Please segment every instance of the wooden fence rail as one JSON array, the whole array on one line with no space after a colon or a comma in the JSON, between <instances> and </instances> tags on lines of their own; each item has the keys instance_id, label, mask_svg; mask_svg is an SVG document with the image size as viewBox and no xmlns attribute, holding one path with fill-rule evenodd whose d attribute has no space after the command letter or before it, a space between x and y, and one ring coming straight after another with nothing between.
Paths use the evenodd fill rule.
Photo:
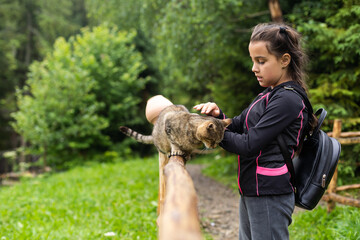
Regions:
<instances>
[{"instance_id":1,"label":"wooden fence rail","mask_svg":"<svg viewBox=\"0 0 360 240\"><path fill-rule=\"evenodd\" d=\"M327 190L327 194L324 195L322 199L327 202L327 209L330 213L335 207L337 202L342 204L356 207L360 207L360 200L352 198L347 197L337 194L337 192L351 189L355 189L360 188L360 184L347 185L339 187L337 185L337 179L338 171L336 167L334 175L331 181ZM333 127L333 132L329 132L328 135L335 138L339 141L341 145L347 145L360 143L360 132L341 132L341 128L342 124L341 120L335 120Z\"/></svg>"},{"instance_id":2,"label":"wooden fence rail","mask_svg":"<svg viewBox=\"0 0 360 240\"><path fill-rule=\"evenodd\" d=\"M159 188L158 211L158 218L157 223L159 227L159 240L202 240L203 238L201 232L197 206L197 197L193 182L185 167L186 160L179 156L173 156L169 159L165 154L159 152ZM147 119L150 123L155 124L160 113L164 108L173 104L173 103L161 95L157 95L149 99L146 106L145 113Z\"/></svg>"},{"instance_id":3,"label":"wooden fence rail","mask_svg":"<svg viewBox=\"0 0 360 240\"><path fill-rule=\"evenodd\" d=\"M172 156L164 167L165 193L160 193L160 195L165 194L164 202L160 205L159 228L159 240L203 240L199 221L197 203L197 197L193 182L185 167L185 163L183 158L178 156Z\"/></svg>"}]
</instances>

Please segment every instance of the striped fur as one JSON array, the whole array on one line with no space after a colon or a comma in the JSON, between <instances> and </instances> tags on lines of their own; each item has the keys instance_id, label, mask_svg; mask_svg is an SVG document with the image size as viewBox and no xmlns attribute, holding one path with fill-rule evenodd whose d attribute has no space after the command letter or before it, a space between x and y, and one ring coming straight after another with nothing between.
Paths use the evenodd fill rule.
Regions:
<instances>
[{"instance_id":1,"label":"striped fur","mask_svg":"<svg viewBox=\"0 0 360 240\"><path fill-rule=\"evenodd\" d=\"M144 135L133 130L125 126L122 126L119 128L121 132L130 137L134 139L138 142L146 144L154 144L154 141L152 136L150 135Z\"/></svg>"}]
</instances>

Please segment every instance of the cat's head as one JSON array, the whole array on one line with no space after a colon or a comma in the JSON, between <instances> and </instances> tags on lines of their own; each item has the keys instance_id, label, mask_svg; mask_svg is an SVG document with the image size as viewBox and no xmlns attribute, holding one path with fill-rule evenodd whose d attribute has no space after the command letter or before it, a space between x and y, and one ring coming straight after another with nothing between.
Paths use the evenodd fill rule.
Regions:
<instances>
[{"instance_id":1,"label":"cat's head","mask_svg":"<svg viewBox=\"0 0 360 240\"><path fill-rule=\"evenodd\" d=\"M209 120L204 121L202 124L198 126L196 133L197 138L202 142L203 142L206 148L215 148L222 141L226 127L231 124L232 120L231 119L227 119L221 120L213 118L209 118Z\"/></svg>"}]
</instances>

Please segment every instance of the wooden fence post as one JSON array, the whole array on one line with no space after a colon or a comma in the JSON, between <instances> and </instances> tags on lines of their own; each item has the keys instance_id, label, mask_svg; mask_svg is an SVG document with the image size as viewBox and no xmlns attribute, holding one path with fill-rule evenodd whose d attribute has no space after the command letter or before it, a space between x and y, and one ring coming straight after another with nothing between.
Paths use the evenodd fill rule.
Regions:
<instances>
[{"instance_id":1,"label":"wooden fence post","mask_svg":"<svg viewBox=\"0 0 360 240\"><path fill-rule=\"evenodd\" d=\"M165 166L168 162L169 161L168 157L164 154L160 152L159 153L159 184L158 203L158 207L157 212L159 217L160 216L162 212L165 198L165 187L166 189L165 183L164 168Z\"/></svg>"},{"instance_id":2,"label":"wooden fence post","mask_svg":"<svg viewBox=\"0 0 360 240\"><path fill-rule=\"evenodd\" d=\"M164 172L166 187L165 200L161 212L159 224L159 240L202 240L202 237L198 215L197 202L197 197L193 182L185 167L185 163L183 158L179 156L171 156L168 163L164 168Z\"/></svg>"},{"instance_id":3,"label":"wooden fence post","mask_svg":"<svg viewBox=\"0 0 360 240\"><path fill-rule=\"evenodd\" d=\"M150 123L155 124L159 115L162 110L168 106L173 105L173 103L172 102L161 95L157 95L148 99L146 106L145 113L147 119ZM158 207L157 211L158 215L160 215L162 211L162 206L164 201L165 195L165 183L163 171L164 171L164 167L167 163L168 161L168 157L164 154L160 152L159 153L159 186L158 203Z\"/></svg>"},{"instance_id":4,"label":"wooden fence post","mask_svg":"<svg viewBox=\"0 0 360 240\"><path fill-rule=\"evenodd\" d=\"M328 189L327 191L329 195L334 194L336 194L337 181L338 171L336 166L336 168L333 177L328 187ZM338 138L340 137L342 124L341 120L337 119L334 121L333 130L333 136L334 138ZM329 199L327 203L327 211L330 212L336 207L336 202L330 199Z\"/></svg>"},{"instance_id":5,"label":"wooden fence post","mask_svg":"<svg viewBox=\"0 0 360 240\"><path fill-rule=\"evenodd\" d=\"M185 160L179 156L174 156L169 159L165 154L159 152L159 184L158 207L158 217L157 221L159 228L159 239L164 240L203 240L198 217L197 202L197 197L193 182L185 167ZM160 95L158 95L149 99L146 106L145 113L147 119L150 123L155 124L161 111L168 106L173 105L171 101Z\"/></svg>"},{"instance_id":6,"label":"wooden fence post","mask_svg":"<svg viewBox=\"0 0 360 240\"><path fill-rule=\"evenodd\" d=\"M271 15L272 21L277 22L283 22L283 18L281 9L280 4L278 0L269 0L268 3L269 8Z\"/></svg>"}]
</instances>

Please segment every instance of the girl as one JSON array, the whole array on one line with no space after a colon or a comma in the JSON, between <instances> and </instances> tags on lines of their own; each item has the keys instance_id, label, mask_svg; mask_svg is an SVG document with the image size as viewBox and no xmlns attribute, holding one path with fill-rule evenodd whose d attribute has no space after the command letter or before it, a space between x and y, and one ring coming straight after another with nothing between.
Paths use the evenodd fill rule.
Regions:
<instances>
[{"instance_id":1,"label":"girl","mask_svg":"<svg viewBox=\"0 0 360 240\"><path fill-rule=\"evenodd\" d=\"M313 116L308 116L308 111L302 98L292 90L303 91L307 90L304 77L304 70L306 57L300 45L300 34L290 27L282 24L259 24L254 28L249 45L249 51L253 64L252 69L260 86L267 88L256 97L250 105L238 116L233 118L232 124L228 127L220 146L230 152L238 154L238 184L240 195L240 220L239 239L251 239L255 240L274 239L289 239L288 227L291 223L295 204L293 188L290 182L290 176L276 138L281 133L287 143L292 158L302 142L304 133L311 129L310 122L313 122ZM219 118L225 118L224 114L216 104L208 102L193 107L202 113Z\"/></svg>"}]
</instances>

